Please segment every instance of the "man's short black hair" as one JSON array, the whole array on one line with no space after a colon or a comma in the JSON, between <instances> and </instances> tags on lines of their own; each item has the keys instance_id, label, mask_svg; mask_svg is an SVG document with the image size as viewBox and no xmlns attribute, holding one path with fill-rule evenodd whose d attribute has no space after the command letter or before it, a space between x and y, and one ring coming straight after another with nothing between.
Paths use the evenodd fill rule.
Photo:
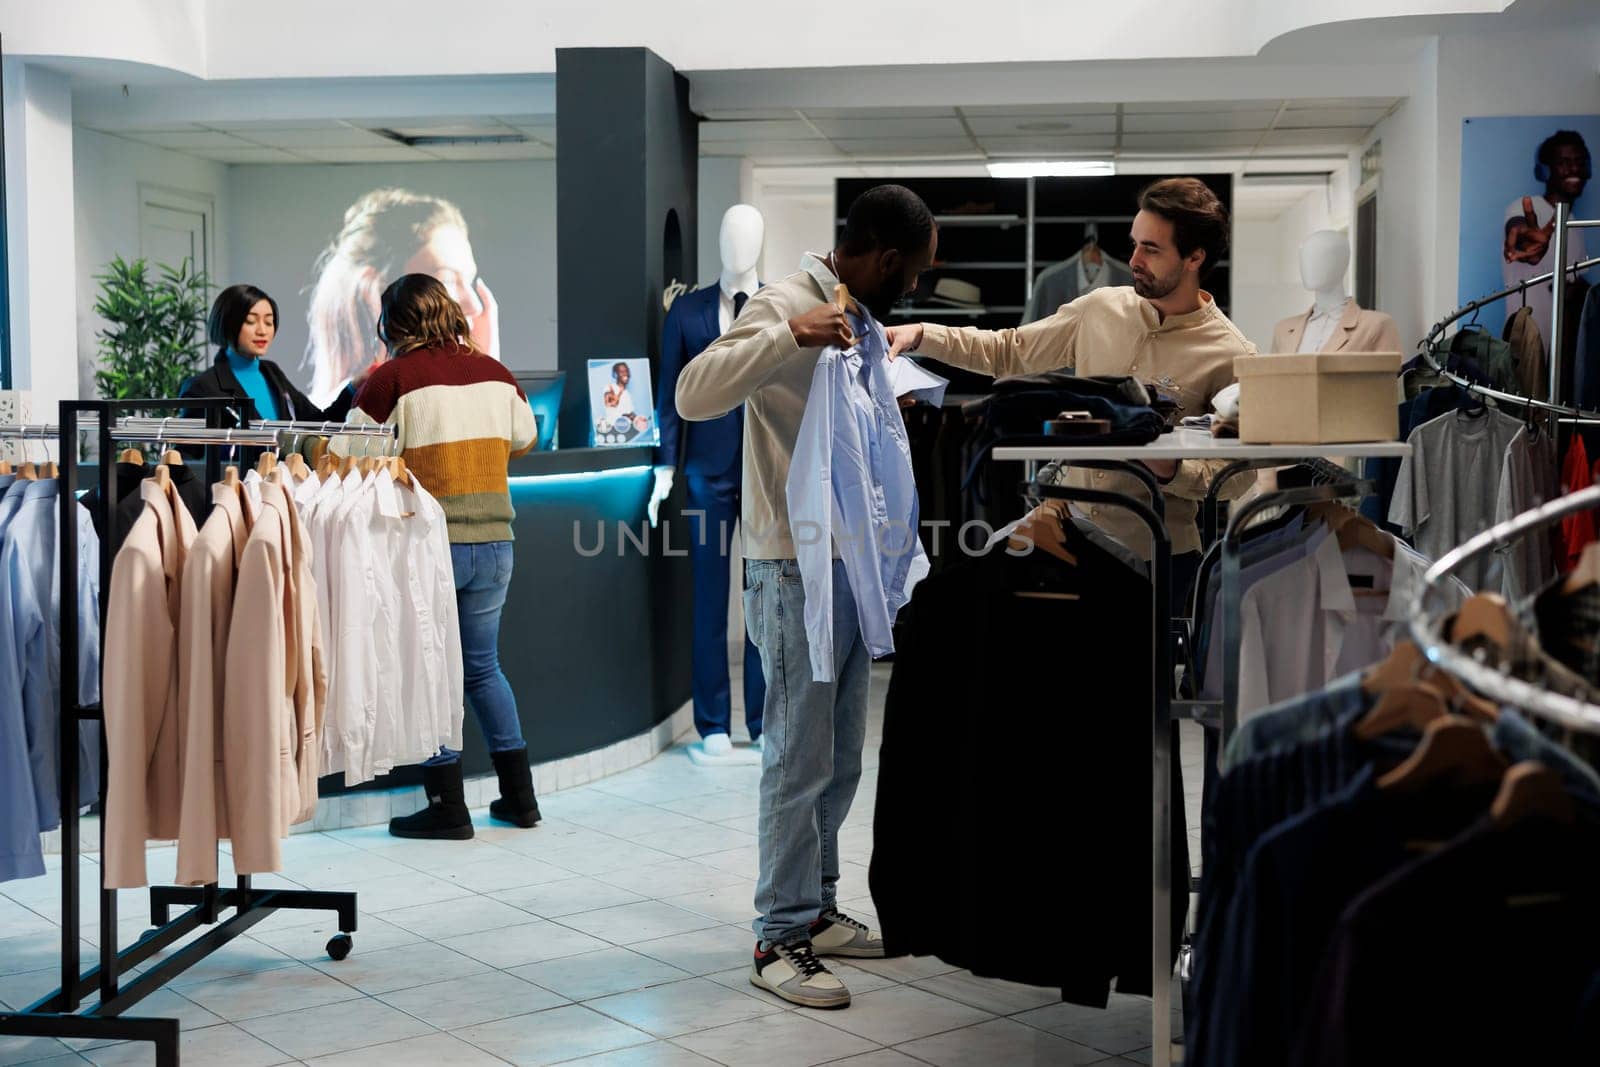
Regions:
<instances>
[{"instance_id":1,"label":"man's short black hair","mask_svg":"<svg viewBox=\"0 0 1600 1067\"><path fill-rule=\"evenodd\" d=\"M1547 166L1554 166L1557 149L1563 147L1573 147L1579 150L1587 159L1590 155L1589 150L1580 132L1572 130L1559 130L1541 142L1536 155L1537 160Z\"/></svg>"},{"instance_id":2,"label":"man's short black hair","mask_svg":"<svg viewBox=\"0 0 1600 1067\"><path fill-rule=\"evenodd\" d=\"M925 202L908 188L894 183L871 188L857 197L850 207L839 243L840 250L847 255L858 255L880 250L895 250L909 256L926 248L934 233L934 217Z\"/></svg>"}]
</instances>

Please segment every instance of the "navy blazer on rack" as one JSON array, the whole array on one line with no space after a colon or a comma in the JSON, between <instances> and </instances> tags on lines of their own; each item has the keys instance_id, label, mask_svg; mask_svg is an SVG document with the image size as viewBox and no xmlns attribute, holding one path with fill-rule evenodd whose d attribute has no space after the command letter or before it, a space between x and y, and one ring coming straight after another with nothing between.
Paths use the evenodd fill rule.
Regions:
<instances>
[{"instance_id":1,"label":"navy blazer on rack","mask_svg":"<svg viewBox=\"0 0 1600 1067\"><path fill-rule=\"evenodd\" d=\"M743 407L714 419L687 426L677 413L675 396L677 380L684 366L719 337L720 286L715 284L678 297L669 309L663 329L660 369L661 381L658 422L661 432L658 463L708 477L724 474L737 466L742 448Z\"/></svg>"}]
</instances>

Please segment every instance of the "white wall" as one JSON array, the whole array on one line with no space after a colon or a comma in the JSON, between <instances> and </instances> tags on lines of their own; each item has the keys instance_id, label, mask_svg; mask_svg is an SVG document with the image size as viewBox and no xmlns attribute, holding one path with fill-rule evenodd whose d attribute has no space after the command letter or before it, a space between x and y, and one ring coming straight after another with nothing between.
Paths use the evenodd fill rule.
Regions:
<instances>
[{"instance_id":1,"label":"white wall","mask_svg":"<svg viewBox=\"0 0 1600 1067\"><path fill-rule=\"evenodd\" d=\"M1303 313L1310 305L1312 297L1304 288L1299 274L1299 246L1309 234L1319 229L1338 228L1330 221L1328 192L1320 190L1309 193L1272 220L1236 220L1231 258L1233 263L1232 319L1262 353L1271 352L1273 331L1280 320ZM1236 187L1236 201L1249 193Z\"/></svg>"},{"instance_id":2,"label":"white wall","mask_svg":"<svg viewBox=\"0 0 1600 1067\"><path fill-rule=\"evenodd\" d=\"M73 138L69 81L64 75L7 58L3 67L5 142L7 246L13 387L31 392L34 418L52 418L59 400L77 398L73 176Z\"/></svg>"},{"instance_id":3,"label":"white wall","mask_svg":"<svg viewBox=\"0 0 1600 1067\"><path fill-rule=\"evenodd\" d=\"M211 198L216 206L210 270L213 283L222 286L230 283L227 170L225 165L79 128L73 131L73 194L75 203L77 347L81 396L98 396L93 378L97 351L96 334L105 324L93 311L99 289L95 278L115 256L130 260L141 257L140 185L148 185Z\"/></svg>"},{"instance_id":4,"label":"white wall","mask_svg":"<svg viewBox=\"0 0 1600 1067\"><path fill-rule=\"evenodd\" d=\"M345 209L367 191L392 184L452 200L466 216L478 271L499 302L502 360L513 369L553 369L557 366L556 237L556 166L554 161L509 161L505 162L358 165L244 165L229 168L228 205L223 224L231 239L229 282L250 282L270 292L280 305L279 335L272 354L296 382L309 382L309 373L300 369L307 341L306 308L316 257L341 228Z\"/></svg>"}]
</instances>

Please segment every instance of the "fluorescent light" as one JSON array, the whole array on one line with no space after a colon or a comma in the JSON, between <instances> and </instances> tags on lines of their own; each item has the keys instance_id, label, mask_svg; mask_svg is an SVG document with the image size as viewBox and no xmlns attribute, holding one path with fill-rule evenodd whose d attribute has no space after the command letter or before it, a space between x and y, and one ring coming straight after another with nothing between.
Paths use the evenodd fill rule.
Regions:
<instances>
[{"instance_id":1,"label":"fluorescent light","mask_svg":"<svg viewBox=\"0 0 1600 1067\"><path fill-rule=\"evenodd\" d=\"M1072 161L1000 162L991 162L986 165L991 177L1004 178L1070 176L1110 176L1115 174L1115 165L1113 161L1090 160Z\"/></svg>"}]
</instances>

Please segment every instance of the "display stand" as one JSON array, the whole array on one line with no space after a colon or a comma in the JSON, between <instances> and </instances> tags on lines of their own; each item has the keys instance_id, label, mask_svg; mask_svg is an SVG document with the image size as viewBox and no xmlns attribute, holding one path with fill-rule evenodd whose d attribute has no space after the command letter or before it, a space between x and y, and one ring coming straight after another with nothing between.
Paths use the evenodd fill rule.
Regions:
<instances>
[{"instance_id":1,"label":"display stand","mask_svg":"<svg viewBox=\"0 0 1600 1067\"><path fill-rule=\"evenodd\" d=\"M78 703L78 554L75 536L60 536L60 601L58 631L60 646L60 795L62 918L61 985L22 1012L0 1013L0 1035L80 1039L149 1041L156 1045L156 1067L178 1067L179 1024L175 1019L124 1017L124 1012L277 910L335 911L341 931L326 946L333 959L347 957L357 925L356 893L253 888L249 876L238 876L235 887L151 886L151 929L125 950L117 948L117 890L100 889L100 961L97 967L81 972L79 785L78 746L72 742L80 722L101 722L101 807L104 811L106 766L102 706ZM59 531L78 529L79 428L95 430L98 439L101 528L110 531L117 511L116 442L135 441L206 446L206 484L220 481L222 465L216 447L278 447L278 429L221 429L217 420L233 399L185 399L61 402L59 426L0 428L0 436L38 437L51 432L60 441ZM153 956L204 925L215 927L123 985L121 973ZM205 410L205 421L186 419L117 418L124 412L178 408ZM112 552L100 552L100 610L102 643L111 584ZM372 437L393 437L392 426L341 424L338 433ZM80 1013L83 999L98 990L98 1002ZM236 913L219 924L219 912L231 907ZM174 919L172 907L186 908Z\"/></svg>"},{"instance_id":2,"label":"display stand","mask_svg":"<svg viewBox=\"0 0 1600 1067\"><path fill-rule=\"evenodd\" d=\"M1152 724L1153 875L1152 896L1152 1067L1171 1067L1173 1060L1170 993L1172 970L1168 911L1176 875L1170 870L1171 794L1170 784L1171 724L1175 711L1190 717L1219 710L1224 723L1230 721L1225 709L1214 702L1175 701L1167 635L1173 624L1167 585L1170 581L1170 539L1163 520L1157 518L1148 503L1120 493L1063 487L1037 487L1034 491L1046 496L1103 501L1127 508L1153 527L1160 526L1152 559L1155 582L1153 635ZM1213 437L1207 431L1184 428L1144 445L1087 445L1003 446L992 449L993 460L1027 462L1030 480L1038 463L1056 462L1069 466L1099 467L1113 461L1123 470L1141 460L1236 460L1277 466L1310 459L1398 457L1409 455L1409 446L1398 442L1298 445L1260 445ZM1277 491L1258 498L1229 525L1233 537L1240 519L1267 507L1297 502L1304 493L1325 500L1342 487L1336 485ZM1238 568L1234 552L1232 579L1235 625L1237 629ZM1136 471L1153 491L1156 484L1147 471ZM1225 555L1224 583L1231 583Z\"/></svg>"}]
</instances>

